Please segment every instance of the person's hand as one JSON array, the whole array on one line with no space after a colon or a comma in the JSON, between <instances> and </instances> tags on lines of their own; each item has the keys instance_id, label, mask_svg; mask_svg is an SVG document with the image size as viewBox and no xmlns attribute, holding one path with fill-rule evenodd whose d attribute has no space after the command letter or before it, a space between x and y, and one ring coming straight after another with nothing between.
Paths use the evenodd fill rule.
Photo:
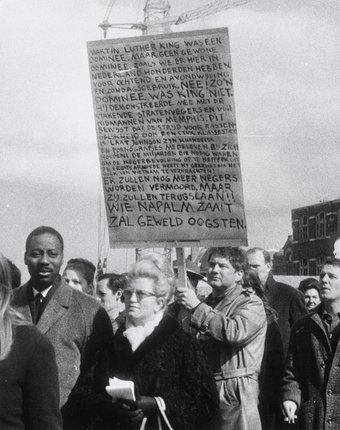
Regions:
<instances>
[{"instance_id":1,"label":"person's hand","mask_svg":"<svg viewBox=\"0 0 340 430\"><path fill-rule=\"evenodd\" d=\"M178 287L175 294L177 299L177 302L184 306L186 308L190 310L196 307L201 303L199 299L197 297L195 293L192 289L190 289L183 287Z\"/></svg>"},{"instance_id":2,"label":"person's hand","mask_svg":"<svg viewBox=\"0 0 340 430\"><path fill-rule=\"evenodd\" d=\"M142 410L145 416L149 416L153 414L158 412L158 406L156 401L154 397L150 396L141 396L137 401L136 400L137 408Z\"/></svg>"},{"instance_id":3,"label":"person's hand","mask_svg":"<svg viewBox=\"0 0 340 430\"><path fill-rule=\"evenodd\" d=\"M133 427L140 423L143 419L144 415L142 410L138 407L136 402L128 400L122 399L118 399L116 403L115 402L116 408L116 412L117 418L122 427L127 428Z\"/></svg>"},{"instance_id":4,"label":"person's hand","mask_svg":"<svg viewBox=\"0 0 340 430\"><path fill-rule=\"evenodd\" d=\"M297 410L297 404L293 401L289 400L285 400L282 404L282 409L285 416L284 420L289 423L295 423L295 421L297 418L296 412Z\"/></svg>"}]
</instances>

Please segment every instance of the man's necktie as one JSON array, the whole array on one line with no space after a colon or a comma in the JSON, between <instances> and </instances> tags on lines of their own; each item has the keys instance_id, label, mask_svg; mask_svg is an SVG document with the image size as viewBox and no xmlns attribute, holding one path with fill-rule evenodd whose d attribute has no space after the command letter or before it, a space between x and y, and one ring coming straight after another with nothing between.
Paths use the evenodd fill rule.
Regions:
<instances>
[{"instance_id":1,"label":"man's necktie","mask_svg":"<svg viewBox=\"0 0 340 430\"><path fill-rule=\"evenodd\" d=\"M34 299L35 305L34 310L35 308L34 317L34 322L36 325L39 320L43 309L43 302L44 298L42 294L41 293L37 293L39 294L36 294Z\"/></svg>"}]
</instances>

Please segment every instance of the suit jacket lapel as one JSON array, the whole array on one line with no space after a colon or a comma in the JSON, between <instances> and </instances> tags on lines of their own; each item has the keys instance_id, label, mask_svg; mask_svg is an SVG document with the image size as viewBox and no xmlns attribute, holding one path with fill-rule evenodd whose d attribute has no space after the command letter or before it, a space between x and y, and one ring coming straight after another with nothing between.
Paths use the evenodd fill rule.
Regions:
<instances>
[{"instance_id":1,"label":"suit jacket lapel","mask_svg":"<svg viewBox=\"0 0 340 430\"><path fill-rule=\"evenodd\" d=\"M332 354L332 350L329 338L326 332L325 328L321 319L317 311L314 311L311 317L312 322L316 323L320 330L324 339L324 342L322 342L328 355ZM317 351L320 351L320 344L315 340L313 336L312 337L313 348Z\"/></svg>"},{"instance_id":2,"label":"suit jacket lapel","mask_svg":"<svg viewBox=\"0 0 340 430\"><path fill-rule=\"evenodd\" d=\"M70 305L72 295L72 291L69 286L64 284L64 281L60 278L58 281L59 285L50 299L45 308L37 324L37 328L44 334L63 316L68 309Z\"/></svg>"}]
</instances>

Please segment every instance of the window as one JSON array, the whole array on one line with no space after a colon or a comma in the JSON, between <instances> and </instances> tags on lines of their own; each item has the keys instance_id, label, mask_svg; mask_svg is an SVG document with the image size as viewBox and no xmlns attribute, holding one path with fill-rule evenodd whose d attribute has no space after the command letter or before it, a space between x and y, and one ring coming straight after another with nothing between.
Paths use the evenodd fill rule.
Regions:
<instances>
[{"instance_id":1,"label":"window","mask_svg":"<svg viewBox=\"0 0 340 430\"><path fill-rule=\"evenodd\" d=\"M326 213L322 212L317 215L316 224L316 236L319 238L321 238L325 236L325 214Z\"/></svg>"},{"instance_id":2,"label":"window","mask_svg":"<svg viewBox=\"0 0 340 430\"><path fill-rule=\"evenodd\" d=\"M309 218L309 223L308 227L309 233L308 232L309 238L310 239L315 239L316 235L316 218L317 217L313 216Z\"/></svg>"},{"instance_id":3,"label":"window","mask_svg":"<svg viewBox=\"0 0 340 430\"><path fill-rule=\"evenodd\" d=\"M323 257L318 257L317 260L316 275L320 275L318 274L320 273L325 261L325 257L321 256Z\"/></svg>"},{"instance_id":4,"label":"window","mask_svg":"<svg viewBox=\"0 0 340 430\"><path fill-rule=\"evenodd\" d=\"M302 259L300 262L300 275L304 276L308 276L308 260L306 259Z\"/></svg>"},{"instance_id":5,"label":"window","mask_svg":"<svg viewBox=\"0 0 340 430\"><path fill-rule=\"evenodd\" d=\"M308 240L308 217L306 216L304 216L300 218L299 233L299 241L304 241Z\"/></svg>"},{"instance_id":6,"label":"window","mask_svg":"<svg viewBox=\"0 0 340 430\"><path fill-rule=\"evenodd\" d=\"M316 266L317 268L317 263L315 259L311 259L313 260L309 260L309 271L308 275L311 276L316 276L317 274L317 270Z\"/></svg>"},{"instance_id":7,"label":"window","mask_svg":"<svg viewBox=\"0 0 340 430\"><path fill-rule=\"evenodd\" d=\"M326 235L328 236L332 234L337 232L337 218L336 213L330 213L326 215Z\"/></svg>"}]
</instances>

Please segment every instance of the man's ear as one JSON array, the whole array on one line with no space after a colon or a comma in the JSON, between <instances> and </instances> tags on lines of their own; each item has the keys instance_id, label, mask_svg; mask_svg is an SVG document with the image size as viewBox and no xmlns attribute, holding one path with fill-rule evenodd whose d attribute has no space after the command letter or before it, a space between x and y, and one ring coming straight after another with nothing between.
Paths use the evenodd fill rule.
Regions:
<instances>
[{"instance_id":1,"label":"man's ear","mask_svg":"<svg viewBox=\"0 0 340 430\"><path fill-rule=\"evenodd\" d=\"M120 289L118 289L116 293L116 301L121 301L123 291Z\"/></svg>"},{"instance_id":2,"label":"man's ear","mask_svg":"<svg viewBox=\"0 0 340 430\"><path fill-rule=\"evenodd\" d=\"M25 250L24 257L24 262L26 266L27 264L27 253Z\"/></svg>"},{"instance_id":3,"label":"man's ear","mask_svg":"<svg viewBox=\"0 0 340 430\"><path fill-rule=\"evenodd\" d=\"M159 309L155 309L155 313L159 312L160 310L164 309L166 302L165 298L163 297L157 297L157 303L159 307Z\"/></svg>"},{"instance_id":4,"label":"man's ear","mask_svg":"<svg viewBox=\"0 0 340 430\"><path fill-rule=\"evenodd\" d=\"M266 266L268 270L268 272L272 270L272 266L271 262L267 262L269 263L266 263Z\"/></svg>"},{"instance_id":5,"label":"man's ear","mask_svg":"<svg viewBox=\"0 0 340 430\"><path fill-rule=\"evenodd\" d=\"M92 282L88 284L89 286L90 293L92 296L95 295L95 287L93 282Z\"/></svg>"}]
</instances>

